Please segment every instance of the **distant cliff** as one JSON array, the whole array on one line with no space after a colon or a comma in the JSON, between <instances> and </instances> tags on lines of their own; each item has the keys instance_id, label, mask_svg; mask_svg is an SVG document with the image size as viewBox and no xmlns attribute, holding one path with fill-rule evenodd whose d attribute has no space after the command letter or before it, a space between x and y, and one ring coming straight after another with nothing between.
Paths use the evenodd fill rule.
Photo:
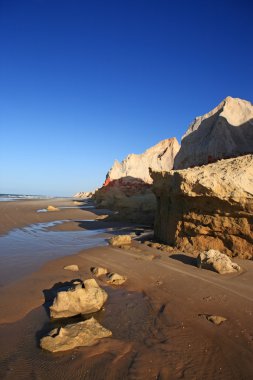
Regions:
<instances>
[{"instance_id":1,"label":"distant cliff","mask_svg":"<svg viewBox=\"0 0 253 380\"><path fill-rule=\"evenodd\" d=\"M119 211L118 218L149 224L153 224L156 207L156 201L155 196L151 190L152 178L150 177L149 168L159 171L173 169L174 158L180 147L175 137L174 138L164 140L140 154L129 154L120 164L117 160L106 176L106 180L103 186L95 192L94 198L98 206Z\"/></svg>"}]
</instances>

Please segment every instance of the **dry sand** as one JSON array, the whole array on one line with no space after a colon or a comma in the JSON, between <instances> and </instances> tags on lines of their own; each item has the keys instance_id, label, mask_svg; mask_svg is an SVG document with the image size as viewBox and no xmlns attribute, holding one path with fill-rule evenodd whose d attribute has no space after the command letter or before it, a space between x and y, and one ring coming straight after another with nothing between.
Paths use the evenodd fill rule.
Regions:
<instances>
[{"instance_id":1,"label":"dry sand","mask_svg":"<svg viewBox=\"0 0 253 380\"><path fill-rule=\"evenodd\" d=\"M108 246L83 250L72 255L48 262L37 271L11 284L0 288L0 355L1 359L0 377L4 379L158 379L251 379L253 375L253 262L236 260L245 270L239 275L222 276L212 272L196 268L194 258L180 253L163 253L135 241L133 250L125 250ZM105 306L105 310L97 314L99 321L113 333L113 337L104 340L92 347L80 348L57 355L44 352L38 347L39 338L52 327L47 314L47 304L44 304L50 289L57 283L70 281L74 278L91 278L90 267L101 266L128 277L127 282L119 288L110 287L98 279L100 284L109 294L109 299ZM67 209L55 213L35 214L34 210L41 207L41 201L24 201L1 206L1 232L31 223L52 220L59 220L59 216L72 221L63 225L62 234L67 227L85 229L87 225L75 222L75 220L96 218L96 214L83 210ZM214 325L204 317L210 314L225 316L228 320L219 326ZM76 263L80 269L77 273L66 271L63 266ZM101 222L94 221L92 228L101 227ZM59 199L59 203L55 202L48 203L58 207L63 203Z\"/></svg>"}]
</instances>

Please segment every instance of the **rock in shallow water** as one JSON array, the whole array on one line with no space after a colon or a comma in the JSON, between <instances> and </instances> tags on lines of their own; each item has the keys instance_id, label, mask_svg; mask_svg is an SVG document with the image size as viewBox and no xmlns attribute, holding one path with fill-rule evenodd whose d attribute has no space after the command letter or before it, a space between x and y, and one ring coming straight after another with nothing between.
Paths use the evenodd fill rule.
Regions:
<instances>
[{"instance_id":1,"label":"rock in shallow water","mask_svg":"<svg viewBox=\"0 0 253 380\"><path fill-rule=\"evenodd\" d=\"M93 317L85 321L81 322L54 329L50 332L48 336L42 338L40 342L41 348L52 352L56 352L69 350L79 346L90 346L96 343L100 339L112 336L112 331L106 329L102 326L101 326Z\"/></svg>"},{"instance_id":2,"label":"rock in shallow water","mask_svg":"<svg viewBox=\"0 0 253 380\"><path fill-rule=\"evenodd\" d=\"M222 274L238 272L241 270L240 266L237 264L232 262L230 258L226 255L216 250L211 249L211 250L205 252L201 252L198 257L197 260L197 264L199 268L209 269L214 270L219 273Z\"/></svg>"},{"instance_id":3,"label":"rock in shallow water","mask_svg":"<svg viewBox=\"0 0 253 380\"><path fill-rule=\"evenodd\" d=\"M96 312L100 310L106 301L108 297L107 293L100 287L94 279L88 279L82 284L78 284L72 288L67 291L62 291L58 292L54 300L53 304L50 308L50 316L53 318L64 318L74 316L80 314L88 314Z\"/></svg>"}]
</instances>

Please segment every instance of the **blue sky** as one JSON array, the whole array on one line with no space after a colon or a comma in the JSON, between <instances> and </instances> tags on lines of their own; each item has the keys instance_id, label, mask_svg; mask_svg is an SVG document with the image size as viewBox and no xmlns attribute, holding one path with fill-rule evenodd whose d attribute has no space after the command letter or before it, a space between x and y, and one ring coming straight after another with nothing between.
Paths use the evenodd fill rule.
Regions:
<instances>
[{"instance_id":1,"label":"blue sky","mask_svg":"<svg viewBox=\"0 0 253 380\"><path fill-rule=\"evenodd\" d=\"M56 195L69 195L82 190L86 191L100 186L115 159L122 160L128 153L139 153L163 139L175 136L180 140L191 121L197 116L209 111L228 95L253 101L252 91L253 85L252 75L253 59L252 39L253 33L253 4L251 0L190 1L148 0L0 0L0 193L26 193Z\"/></svg>"}]
</instances>

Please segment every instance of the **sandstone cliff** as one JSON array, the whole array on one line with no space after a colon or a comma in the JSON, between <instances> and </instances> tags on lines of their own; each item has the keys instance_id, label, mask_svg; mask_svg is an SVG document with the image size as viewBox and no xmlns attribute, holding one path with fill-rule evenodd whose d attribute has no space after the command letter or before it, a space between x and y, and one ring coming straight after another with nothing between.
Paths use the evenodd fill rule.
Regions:
<instances>
[{"instance_id":1,"label":"sandstone cliff","mask_svg":"<svg viewBox=\"0 0 253 380\"><path fill-rule=\"evenodd\" d=\"M108 208L119 212L118 218L140 223L149 224L153 224L156 207L156 200L151 188L152 179L149 173L149 167L157 171L168 170L172 169L175 156L180 148L176 138L172 138L164 140L147 150L142 154L130 154L120 164L117 160L106 176L106 180L103 186L95 192L94 199L99 207Z\"/></svg>"},{"instance_id":2,"label":"sandstone cliff","mask_svg":"<svg viewBox=\"0 0 253 380\"><path fill-rule=\"evenodd\" d=\"M228 97L218 105L218 106L208 113L201 117L197 117L190 126L182 139L181 147L175 158L174 169L184 169L190 167L201 165L217 161L218 159L235 157L253 152L253 106L250 102L237 98Z\"/></svg>"},{"instance_id":3,"label":"sandstone cliff","mask_svg":"<svg viewBox=\"0 0 253 380\"><path fill-rule=\"evenodd\" d=\"M140 179L147 183L153 183L149 173L149 168L155 171L170 170L173 168L174 158L178 152L180 147L176 138L171 138L162 141L152 147L148 149L142 154L131 154L126 157L121 163L116 160L113 166L110 170L107 175L107 179L106 183L112 180L116 180L123 177L131 177Z\"/></svg>"},{"instance_id":4,"label":"sandstone cliff","mask_svg":"<svg viewBox=\"0 0 253 380\"><path fill-rule=\"evenodd\" d=\"M154 194L151 189L151 185L146 183L142 180L131 177L124 177L117 180L110 181L107 185L102 187L95 192L94 199L98 207L117 211L119 213L113 219L126 220L146 224L153 224L156 207L156 199Z\"/></svg>"},{"instance_id":5,"label":"sandstone cliff","mask_svg":"<svg viewBox=\"0 0 253 380\"><path fill-rule=\"evenodd\" d=\"M196 167L189 169L158 173L151 173L154 181L153 190L157 198L157 211L155 225L155 235L157 239L184 250L204 250L215 249L233 256L238 255L244 258L253 258L253 154L219 161L215 163L200 167Z\"/></svg>"}]
</instances>

